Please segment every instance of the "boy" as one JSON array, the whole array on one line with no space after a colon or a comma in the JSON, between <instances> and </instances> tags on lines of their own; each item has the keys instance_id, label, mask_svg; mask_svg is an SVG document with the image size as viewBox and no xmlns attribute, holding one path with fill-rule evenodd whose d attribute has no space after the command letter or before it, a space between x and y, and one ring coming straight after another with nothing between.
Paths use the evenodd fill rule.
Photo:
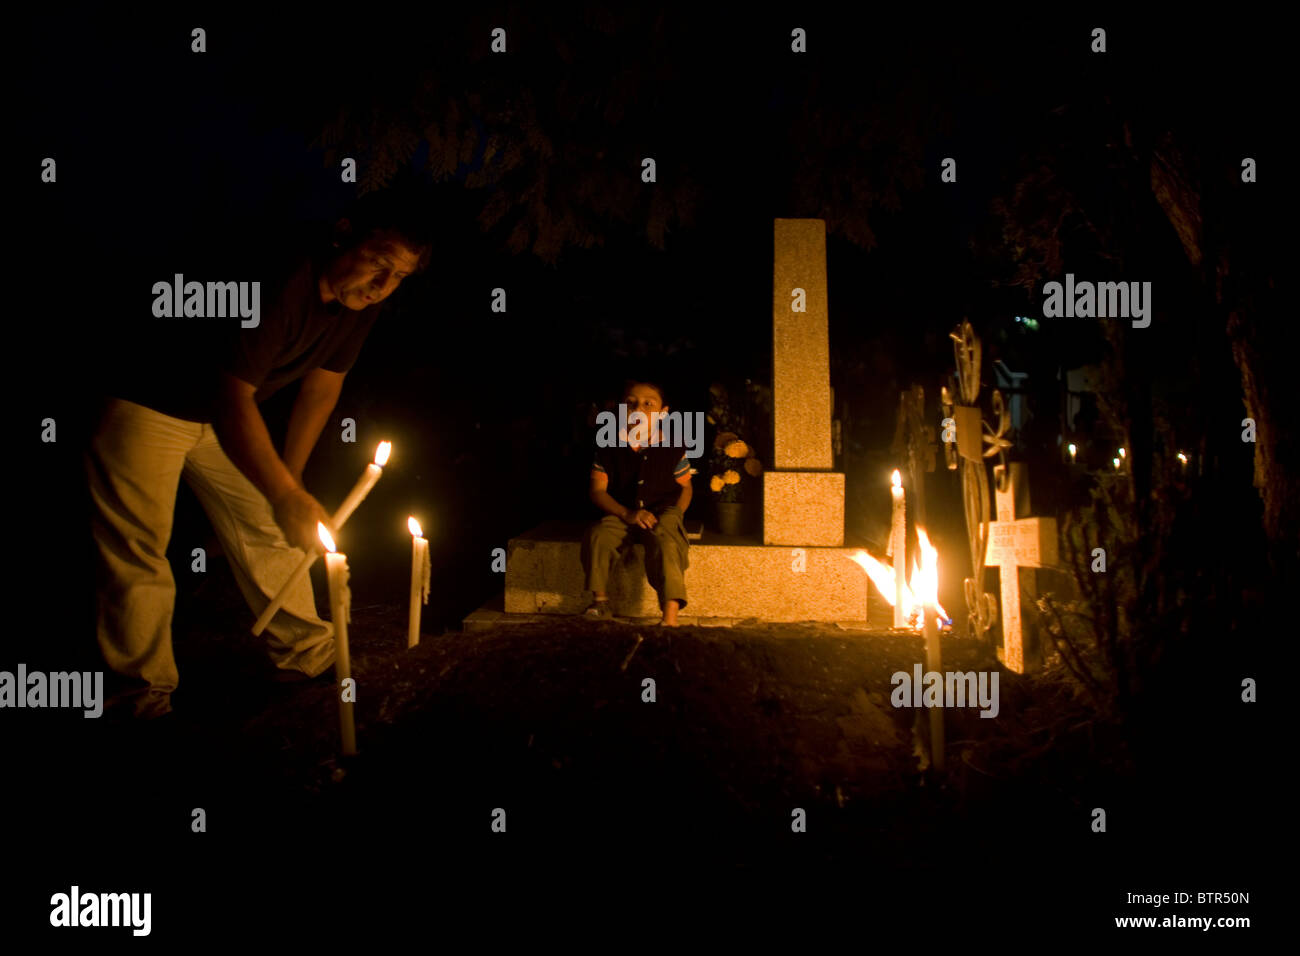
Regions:
<instances>
[{"instance_id":1,"label":"boy","mask_svg":"<svg viewBox=\"0 0 1300 956\"><path fill-rule=\"evenodd\" d=\"M623 442L616 446L598 448L590 475L589 497L606 514L587 534L583 558L588 588L594 597L585 614L597 618L611 617L606 586L611 563L630 532L645 543L647 578L658 595L663 615L660 625L676 626L678 611L686 605L684 573L688 566L688 542L683 520L692 495L690 466L681 449L660 443L659 416L668 412L662 388L651 382L630 382L625 399L631 434L619 435ZM636 413L641 412L649 426L637 427Z\"/></svg>"}]
</instances>

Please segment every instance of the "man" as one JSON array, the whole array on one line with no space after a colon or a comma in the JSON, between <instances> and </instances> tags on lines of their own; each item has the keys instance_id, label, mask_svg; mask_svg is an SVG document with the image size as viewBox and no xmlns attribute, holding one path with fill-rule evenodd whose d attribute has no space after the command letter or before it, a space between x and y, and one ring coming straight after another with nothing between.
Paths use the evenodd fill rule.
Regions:
<instances>
[{"instance_id":1,"label":"man","mask_svg":"<svg viewBox=\"0 0 1300 956\"><path fill-rule=\"evenodd\" d=\"M663 626L676 626L679 610L687 605L684 574L688 566L688 539L682 520L692 497L691 470L682 450L662 443L658 428L660 417L669 411L662 388L651 382L630 382L625 399L631 434L620 435L628 444L598 449L590 475L589 498L606 514L588 533L583 554L588 586L594 596L586 614L591 617L609 618L610 612L606 588L611 562L631 532L645 543L647 578L659 597ZM649 426L639 436L634 413L640 412Z\"/></svg>"},{"instance_id":2,"label":"man","mask_svg":"<svg viewBox=\"0 0 1300 956\"><path fill-rule=\"evenodd\" d=\"M379 310L405 277L426 267L431 251L420 223L389 198L377 195L362 199L351 216L336 222L329 245L298 258L263 294L260 321L252 328L237 320L224 320L227 345L212 357L187 353L117 386L105 406L86 455L97 566L97 640L119 687L112 702L144 719L168 714L178 681L170 630L176 589L166 554L180 478L185 477L208 515L252 614L260 614L308 550L317 546L317 521L330 525L329 514L303 486L303 470ZM324 674L334 663L334 629L317 615L310 579L304 579L267 626L268 651L278 677L306 679ZM257 404L291 382L300 381L281 455L277 452Z\"/></svg>"}]
</instances>

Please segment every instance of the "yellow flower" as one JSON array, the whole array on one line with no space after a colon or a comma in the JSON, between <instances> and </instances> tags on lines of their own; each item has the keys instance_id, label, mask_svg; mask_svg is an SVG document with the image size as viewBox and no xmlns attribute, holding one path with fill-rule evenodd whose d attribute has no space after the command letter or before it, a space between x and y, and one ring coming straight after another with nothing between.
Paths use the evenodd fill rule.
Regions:
<instances>
[{"instance_id":1,"label":"yellow flower","mask_svg":"<svg viewBox=\"0 0 1300 956\"><path fill-rule=\"evenodd\" d=\"M743 441L737 440L726 445L724 449L724 454L730 458L743 458L751 454L748 447Z\"/></svg>"},{"instance_id":2,"label":"yellow flower","mask_svg":"<svg viewBox=\"0 0 1300 956\"><path fill-rule=\"evenodd\" d=\"M723 473L722 478L724 484L737 484L740 480L739 474L735 470L729 469Z\"/></svg>"},{"instance_id":3,"label":"yellow flower","mask_svg":"<svg viewBox=\"0 0 1300 956\"><path fill-rule=\"evenodd\" d=\"M715 492L720 492L724 486L724 481L722 477L723 476L715 475L710 479L710 489Z\"/></svg>"},{"instance_id":4,"label":"yellow flower","mask_svg":"<svg viewBox=\"0 0 1300 956\"><path fill-rule=\"evenodd\" d=\"M744 470L750 475L756 477L762 473L762 464L757 458L751 457L744 462Z\"/></svg>"},{"instance_id":5,"label":"yellow flower","mask_svg":"<svg viewBox=\"0 0 1300 956\"><path fill-rule=\"evenodd\" d=\"M716 450L721 450L737 440L738 436L731 432L722 432L716 436L714 446Z\"/></svg>"}]
</instances>

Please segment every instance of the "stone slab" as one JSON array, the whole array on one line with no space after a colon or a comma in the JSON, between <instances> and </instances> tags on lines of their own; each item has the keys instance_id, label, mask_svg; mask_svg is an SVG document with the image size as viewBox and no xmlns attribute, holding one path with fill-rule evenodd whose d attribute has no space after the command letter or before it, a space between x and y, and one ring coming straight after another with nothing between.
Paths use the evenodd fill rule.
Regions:
<instances>
[{"instance_id":1,"label":"stone slab","mask_svg":"<svg viewBox=\"0 0 1300 956\"><path fill-rule=\"evenodd\" d=\"M763 475L763 544L768 545L841 547L844 543L845 474L838 472L766 471Z\"/></svg>"},{"instance_id":2,"label":"stone slab","mask_svg":"<svg viewBox=\"0 0 1300 956\"><path fill-rule=\"evenodd\" d=\"M832 415L831 399L825 225L821 219L775 219L774 228L773 345L774 465L777 470L829 469L834 466L831 429ZM794 289L802 289L804 311L793 312Z\"/></svg>"},{"instance_id":3,"label":"stone slab","mask_svg":"<svg viewBox=\"0 0 1300 956\"><path fill-rule=\"evenodd\" d=\"M868 581L860 567L848 558L857 548L805 547L769 547L758 544L710 544L691 543L686 577L688 602L680 620L715 619L732 622L755 618L765 621L865 622ZM581 542L586 526L552 521L509 541L503 610L507 614L580 614L589 601L581 561ZM659 620L658 599L645 577L643 545L631 544L614 566L608 588L613 614L618 617Z\"/></svg>"}]
</instances>

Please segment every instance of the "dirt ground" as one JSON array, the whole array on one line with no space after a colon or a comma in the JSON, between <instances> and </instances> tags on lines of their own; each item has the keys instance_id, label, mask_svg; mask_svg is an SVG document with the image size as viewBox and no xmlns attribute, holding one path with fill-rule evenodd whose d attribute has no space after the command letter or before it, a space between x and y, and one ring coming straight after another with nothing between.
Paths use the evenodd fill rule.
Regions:
<instances>
[{"instance_id":1,"label":"dirt ground","mask_svg":"<svg viewBox=\"0 0 1300 956\"><path fill-rule=\"evenodd\" d=\"M425 634L417 649L405 648L405 608L355 606L351 634L359 756L340 759L338 709L332 681L275 684L233 584L187 599L177 608L177 655L182 677L172 718L139 728L70 719L26 752L30 834L62 834L95 867L156 879L159 865L186 878L261 886L263 893L312 896L342 859L357 889L382 896L507 874L548 886L556 874L670 873L670 884L704 877L829 879L884 899L890 891L919 906L911 888L930 885L948 904L1008 898L1019 908L1118 863L1087 826L1093 806L1128 808L1118 826L1149 828L1125 859L1135 868L1156 845L1171 853L1178 843L1166 795L1139 792L1117 731L1094 722L1062 682L1002 672L990 647L956 637L942 641L944 670L999 670L1000 713L982 720L977 708L945 711L947 773L923 769L913 710L890 705L891 675L924 661L923 641L913 634L848 632L817 624L668 629L572 618L479 631ZM206 834L193 833L197 808L205 813ZM655 702L642 701L646 678L654 679ZM491 830L496 811L504 811L506 833ZM805 814L806 833L791 829L798 810Z\"/></svg>"}]
</instances>

